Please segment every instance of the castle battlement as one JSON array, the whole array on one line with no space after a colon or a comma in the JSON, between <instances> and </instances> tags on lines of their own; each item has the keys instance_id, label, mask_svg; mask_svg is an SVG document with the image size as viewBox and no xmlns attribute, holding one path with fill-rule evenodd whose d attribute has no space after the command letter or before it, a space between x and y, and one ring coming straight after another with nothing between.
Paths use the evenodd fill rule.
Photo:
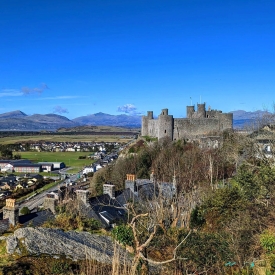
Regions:
<instances>
[{"instance_id":1,"label":"castle battlement","mask_svg":"<svg viewBox=\"0 0 275 275\"><path fill-rule=\"evenodd\" d=\"M173 115L168 115L168 109L163 109L157 119L153 119L153 112L148 110L147 116L142 116L142 128L141 135L144 136L156 137L159 139L164 137L168 137L172 140L176 140L184 138L190 138L196 136L202 136L212 132L221 132L225 130L233 128L233 113L223 113L219 110L213 110L209 107L207 111L204 104L197 104L197 110L195 110L195 106L187 106L187 118L173 118Z\"/></svg>"}]
</instances>

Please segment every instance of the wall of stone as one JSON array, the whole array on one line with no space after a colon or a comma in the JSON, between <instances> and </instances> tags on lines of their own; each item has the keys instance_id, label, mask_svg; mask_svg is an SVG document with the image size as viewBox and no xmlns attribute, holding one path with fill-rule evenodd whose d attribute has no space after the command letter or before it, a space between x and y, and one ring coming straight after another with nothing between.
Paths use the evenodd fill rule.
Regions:
<instances>
[{"instance_id":1,"label":"wall of stone","mask_svg":"<svg viewBox=\"0 0 275 275\"><path fill-rule=\"evenodd\" d=\"M206 135L210 132L215 131L219 131L220 129L220 124L218 119L214 119L208 118L210 119L174 119L174 130L173 139L175 140L183 138L188 138L194 136Z\"/></svg>"},{"instance_id":2,"label":"wall of stone","mask_svg":"<svg viewBox=\"0 0 275 275\"><path fill-rule=\"evenodd\" d=\"M221 113L219 114L220 124L221 130L232 129L233 127L233 114L231 113Z\"/></svg>"},{"instance_id":3,"label":"wall of stone","mask_svg":"<svg viewBox=\"0 0 275 275\"><path fill-rule=\"evenodd\" d=\"M148 128L148 118L147 116L143 116L142 119L142 124L141 135L143 136L147 136L149 135Z\"/></svg>"},{"instance_id":4,"label":"wall of stone","mask_svg":"<svg viewBox=\"0 0 275 275\"><path fill-rule=\"evenodd\" d=\"M158 119L152 119L148 121L148 135L154 137L158 137L158 133L159 123Z\"/></svg>"}]
</instances>

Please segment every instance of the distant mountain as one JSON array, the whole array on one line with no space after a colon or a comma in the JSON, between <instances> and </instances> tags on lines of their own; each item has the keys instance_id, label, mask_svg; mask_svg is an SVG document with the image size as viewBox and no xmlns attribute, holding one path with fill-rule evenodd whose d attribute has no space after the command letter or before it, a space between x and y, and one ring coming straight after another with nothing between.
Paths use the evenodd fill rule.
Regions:
<instances>
[{"instance_id":1,"label":"distant mountain","mask_svg":"<svg viewBox=\"0 0 275 275\"><path fill-rule=\"evenodd\" d=\"M259 110L252 112L247 112L243 110L236 110L238 111L234 111L230 112L233 113L233 127L236 128L243 128L243 127L251 125L253 123L260 121L264 122L264 118L270 116L271 114L270 112L266 111Z\"/></svg>"},{"instance_id":2,"label":"distant mountain","mask_svg":"<svg viewBox=\"0 0 275 275\"><path fill-rule=\"evenodd\" d=\"M0 114L0 131L34 131L49 130L54 131L59 128L64 127L68 127L66 128L78 126L80 125L76 122L74 122L63 116L58 115L54 114L48 114L44 115L36 114L29 116L20 111L11 112Z\"/></svg>"},{"instance_id":3,"label":"distant mountain","mask_svg":"<svg viewBox=\"0 0 275 275\"><path fill-rule=\"evenodd\" d=\"M0 119L13 118L22 118L27 116L26 114L21 111L17 110L15 111L9 112L1 114L0 115Z\"/></svg>"},{"instance_id":4,"label":"distant mountain","mask_svg":"<svg viewBox=\"0 0 275 275\"><path fill-rule=\"evenodd\" d=\"M126 127L137 128L141 127L141 116L131 116L123 114L121 115L112 115L100 112L93 114L89 115L80 117L73 119L73 121L80 124L80 125L109 126Z\"/></svg>"}]
</instances>

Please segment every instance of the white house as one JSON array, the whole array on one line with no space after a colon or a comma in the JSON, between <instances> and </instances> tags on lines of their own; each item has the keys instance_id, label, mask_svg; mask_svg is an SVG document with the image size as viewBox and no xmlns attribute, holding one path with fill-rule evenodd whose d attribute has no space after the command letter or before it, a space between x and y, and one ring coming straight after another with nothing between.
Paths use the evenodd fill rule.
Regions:
<instances>
[{"instance_id":1,"label":"white house","mask_svg":"<svg viewBox=\"0 0 275 275\"><path fill-rule=\"evenodd\" d=\"M92 166L88 166L90 167L85 167L83 170L83 174L87 174L92 172L92 173L96 172L96 167Z\"/></svg>"},{"instance_id":2,"label":"white house","mask_svg":"<svg viewBox=\"0 0 275 275\"><path fill-rule=\"evenodd\" d=\"M9 164L5 165L5 166L1 168L1 172L10 172L8 173L13 172L13 165Z\"/></svg>"},{"instance_id":3,"label":"white house","mask_svg":"<svg viewBox=\"0 0 275 275\"><path fill-rule=\"evenodd\" d=\"M97 164L96 167L96 171L97 171L102 168L104 167L99 164Z\"/></svg>"}]
</instances>

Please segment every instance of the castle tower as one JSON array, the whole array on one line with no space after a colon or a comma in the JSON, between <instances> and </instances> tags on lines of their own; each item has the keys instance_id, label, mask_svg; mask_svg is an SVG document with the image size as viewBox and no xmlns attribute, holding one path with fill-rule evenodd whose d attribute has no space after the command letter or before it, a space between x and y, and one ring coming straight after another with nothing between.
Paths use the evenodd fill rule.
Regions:
<instances>
[{"instance_id":1,"label":"castle tower","mask_svg":"<svg viewBox=\"0 0 275 275\"><path fill-rule=\"evenodd\" d=\"M148 136L149 134L148 123L149 125L149 120L153 119L153 111L148 111L147 114L147 116L143 116L142 119L142 124L141 135L144 136Z\"/></svg>"},{"instance_id":2,"label":"castle tower","mask_svg":"<svg viewBox=\"0 0 275 275\"><path fill-rule=\"evenodd\" d=\"M173 139L173 117L172 115L168 115L168 109L162 109L161 113L158 118L159 122L158 136L159 140L160 138L169 137L172 141Z\"/></svg>"},{"instance_id":3,"label":"castle tower","mask_svg":"<svg viewBox=\"0 0 275 275\"><path fill-rule=\"evenodd\" d=\"M108 194L110 198L115 199L115 185L111 184L103 184L103 194Z\"/></svg>"},{"instance_id":4,"label":"castle tower","mask_svg":"<svg viewBox=\"0 0 275 275\"><path fill-rule=\"evenodd\" d=\"M195 113L195 109L194 104L193 106L188 106L186 107L187 109L186 108L187 118L190 118L188 119L192 118L193 114Z\"/></svg>"},{"instance_id":5,"label":"castle tower","mask_svg":"<svg viewBox=\"0 0 275 275\"><path fill-rule=\"evenodd\" d=\"M197 104L197 117L200 118L205 118L206 116L205 103L201 104Z\"/></svg>"},{"instance_id":6,"label":"castle tower","mask_svg":"<svg viewBox=\"0 0 275 275\"><path fill-rule=\"evenodd\" d=\"M9 223L13 225L14 226L18 223L19 217L19 210L15 203L17 201L14 199L6 199L6 205L3 209L3 219L9 219Z\"/></svg>"}]
</instances>

